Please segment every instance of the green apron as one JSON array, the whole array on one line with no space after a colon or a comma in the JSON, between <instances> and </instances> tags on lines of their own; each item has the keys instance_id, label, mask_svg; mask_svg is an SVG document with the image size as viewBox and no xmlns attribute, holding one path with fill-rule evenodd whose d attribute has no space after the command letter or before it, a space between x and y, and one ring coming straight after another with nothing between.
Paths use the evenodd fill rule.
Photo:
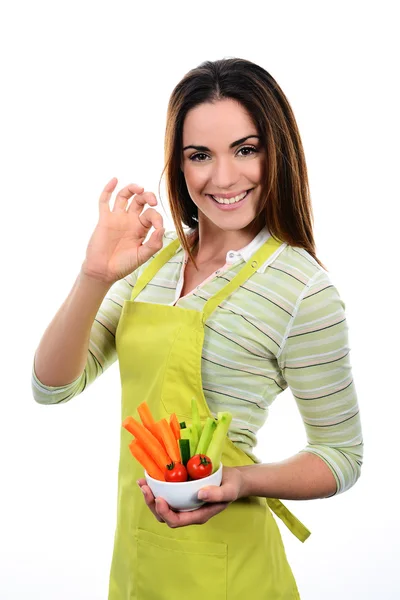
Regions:
<instances>
[{"instance_id":1,"label":"green apron","mask_svg":"<svg viewBox=\"0 0 400 600\"><path fill-rule=\"evenodd\" d=\"M133 437L122 427L118 487L118 513L109 588L109 600L281 600L299 599L297 587L286 557L279 530L270 509L276 513L302 542L310 533L279 500L253 496L237 500L205 524L174 528L158 521L147 506L136 481L144 476L144 470L132 456L128 446ZM138 418L136 408L142 402L146 400L155 419L167 418L175 411L179 421L191 421L191 398L197 398L202 423L211 414L202 389L201 363L205 323L217 306L243 284L281 245L270 237L227 285L207 301L202 312L173 306L134 301L137 296L179 247L179 239L174 240L153 259L136 283L130 301L125 301L116 333L116 342L122 386L122 419L131 416ZM249 456L227 439L221 461L228 467L254 464Z\"/></svg>"}]
</instances>

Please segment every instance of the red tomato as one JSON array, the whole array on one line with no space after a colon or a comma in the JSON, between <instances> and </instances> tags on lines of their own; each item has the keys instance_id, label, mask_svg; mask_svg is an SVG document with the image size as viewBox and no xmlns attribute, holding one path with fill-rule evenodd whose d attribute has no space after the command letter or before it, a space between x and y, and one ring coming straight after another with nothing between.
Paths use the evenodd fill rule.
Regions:
<instances>
[{"instance_id":1,"label":"red tomato","mask_svg":"<svg viewBox=\"0 0 400 600\"><path fill-rule=\"evenodd\" d=\"M187 471L184 465L178 462L173 462L166 466L164 475L167 482L183 482L187 481Z\"/></svg>"},{"instance_id":2,"label":"red tomato","mask_svg":"<svg viewBox=\"0 0 400 600\"><path fill-rule=\"evenodd\" d=\"M192 479L200 479L211 475L212 471L212 463L209 457L203 454L197 454L190 458L187 464L187 471L189 475Z\"/></svg>"}]
</instances>

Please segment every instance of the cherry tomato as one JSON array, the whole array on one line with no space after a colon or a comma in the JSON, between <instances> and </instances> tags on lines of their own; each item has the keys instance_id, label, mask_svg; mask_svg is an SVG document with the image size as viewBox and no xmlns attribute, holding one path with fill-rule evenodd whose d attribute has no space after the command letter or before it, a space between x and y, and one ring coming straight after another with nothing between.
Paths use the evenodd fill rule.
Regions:
<instances>
[{"instance_id":1,"label":"cherry tomato","mask_svg":"<svg viewBox=\"0 0 400 600\"><path fill-rule=\"evenodd\" d=\"M189 475L192 479L200 479L209 476L212 472L212 463L209 457L203 454L197 454L190 458L187 463L187 471Z\"/></svg>"},{"instance_id":2,"label":"cherry tomato","mask_svg":"<svg viewBox=\"0 0 400 600\"><path fill-rule=\"evenodd\" d=\"M172 462L166 466L164 475L167 482L183 482L187 481L188 477L187 475L187 471L185 467L182 463L176 462Z\"/></svg>"}]
</instances>

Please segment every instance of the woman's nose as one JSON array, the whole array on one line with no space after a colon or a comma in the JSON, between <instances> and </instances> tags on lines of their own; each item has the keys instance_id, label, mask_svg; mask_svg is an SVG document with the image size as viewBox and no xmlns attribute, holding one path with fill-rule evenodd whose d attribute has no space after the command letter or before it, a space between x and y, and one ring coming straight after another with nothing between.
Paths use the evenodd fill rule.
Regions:
<instances>
[{"instance_id":1,"label":"woman's nose","mask_svg":"<svg viewBox=\"0 0 400 600\"><path fill-rule=\"evenodd\" d=\"M222 158L215 161L213 168L212 179L213 185L221 190L228 190L235 184L238 179L238 171L231 158Z\"/></svg>"}]
</instances>

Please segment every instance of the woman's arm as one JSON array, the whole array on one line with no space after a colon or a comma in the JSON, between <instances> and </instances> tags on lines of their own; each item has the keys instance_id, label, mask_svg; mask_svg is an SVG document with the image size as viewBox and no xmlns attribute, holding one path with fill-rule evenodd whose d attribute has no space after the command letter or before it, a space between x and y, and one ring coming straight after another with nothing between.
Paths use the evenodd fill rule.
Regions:
<instances>
[{"instance_id":1,"label":"woman's arm","mask_svg":"<svg viewBox=\"0 0 400 600\"><path fill-rule=\"evenodd\" d=\"M157 200L153 193L144 191L143 187L132 183L118 192L111 210L110 201L118 181L114 177L105 187L99 198L99 219L91 237L86 252L86 256L72 290L43 335L35 355L33 370L32 386L35 397L35 390L52 393L48 388L68 388L77 385L75 394L82 390L81 384L84 378L83 389L87 383L87 374L84 367L92 360L97 361L102 373L101 361L89 347L96 315L105 296L112 285L133 273L163 247L163 217L153 208L144 209L146 205L157 206ZM152 226L154 230L145 242ZM42 403L54 403L47 400ZM103 322L104 329L109 329Z\"/></svg>"},{"instance_id":2,"label":"woman's arm","mask_svg":"<svg viewBox=\"0 0 400 600\"><path fill-rule=\"evenodd\" d=\"M363 444L358 402L349 357L348 333L344 305L326 273L321 270L312 278L299 299L278 359L282 374L293 394L304 424L307 436L307 446L298 454L279 463L258 465L239 468L244 476L246 489L256 490L256 495L286 499L320 498L342 492L354 485L360 475L363 452Z\"/></svg>"},{"instance_id":3,"label":"woman's arm","mask_svg":"<svg viewBox=\"0 0 400 600\"><path fill-rule=\"evenodd\" d=\"M87 360L91 328L101 303L112 284L107 284L91 278L80 272L70 293L65 301L47 328L40 342L35 354L34 365L34 371L38 379L46 386L58 387L67 385L76 380L84 370Z\"/></svg>"},{"instance_id":4,"label":"woman's arm","mask_svg":"<svg viewBox=\"0 0 400 600\"><path fill-rule=\"evenodd\" d=\"M252 465L240 467L236 467L242 478L242 486L238 497L255 496L293 500L304 500L328 497L336 494L337 484L331 470L320 457L306 452L302 452L292 457L277 463Z\"/></svg>"},{"instance_id":5,"label":"woman's arm","mask_svg":"<svg viewBox=\"0 0 400 600\"><path fill-rule=\"evenodd\" d=\"M37 374L34 365L32 372L32 390L34 398L39 404L57 404L67 402L79 394L117 360L115 341L115 335L124 301L130 298L133 287L137 279L137 271L122 279L113 285L104 299L93 321L90 331L84 368L78 378L64 385L54 386L45 384ZM55 336L52 343L56 343Z\"/></svg>"}]
</instances>

